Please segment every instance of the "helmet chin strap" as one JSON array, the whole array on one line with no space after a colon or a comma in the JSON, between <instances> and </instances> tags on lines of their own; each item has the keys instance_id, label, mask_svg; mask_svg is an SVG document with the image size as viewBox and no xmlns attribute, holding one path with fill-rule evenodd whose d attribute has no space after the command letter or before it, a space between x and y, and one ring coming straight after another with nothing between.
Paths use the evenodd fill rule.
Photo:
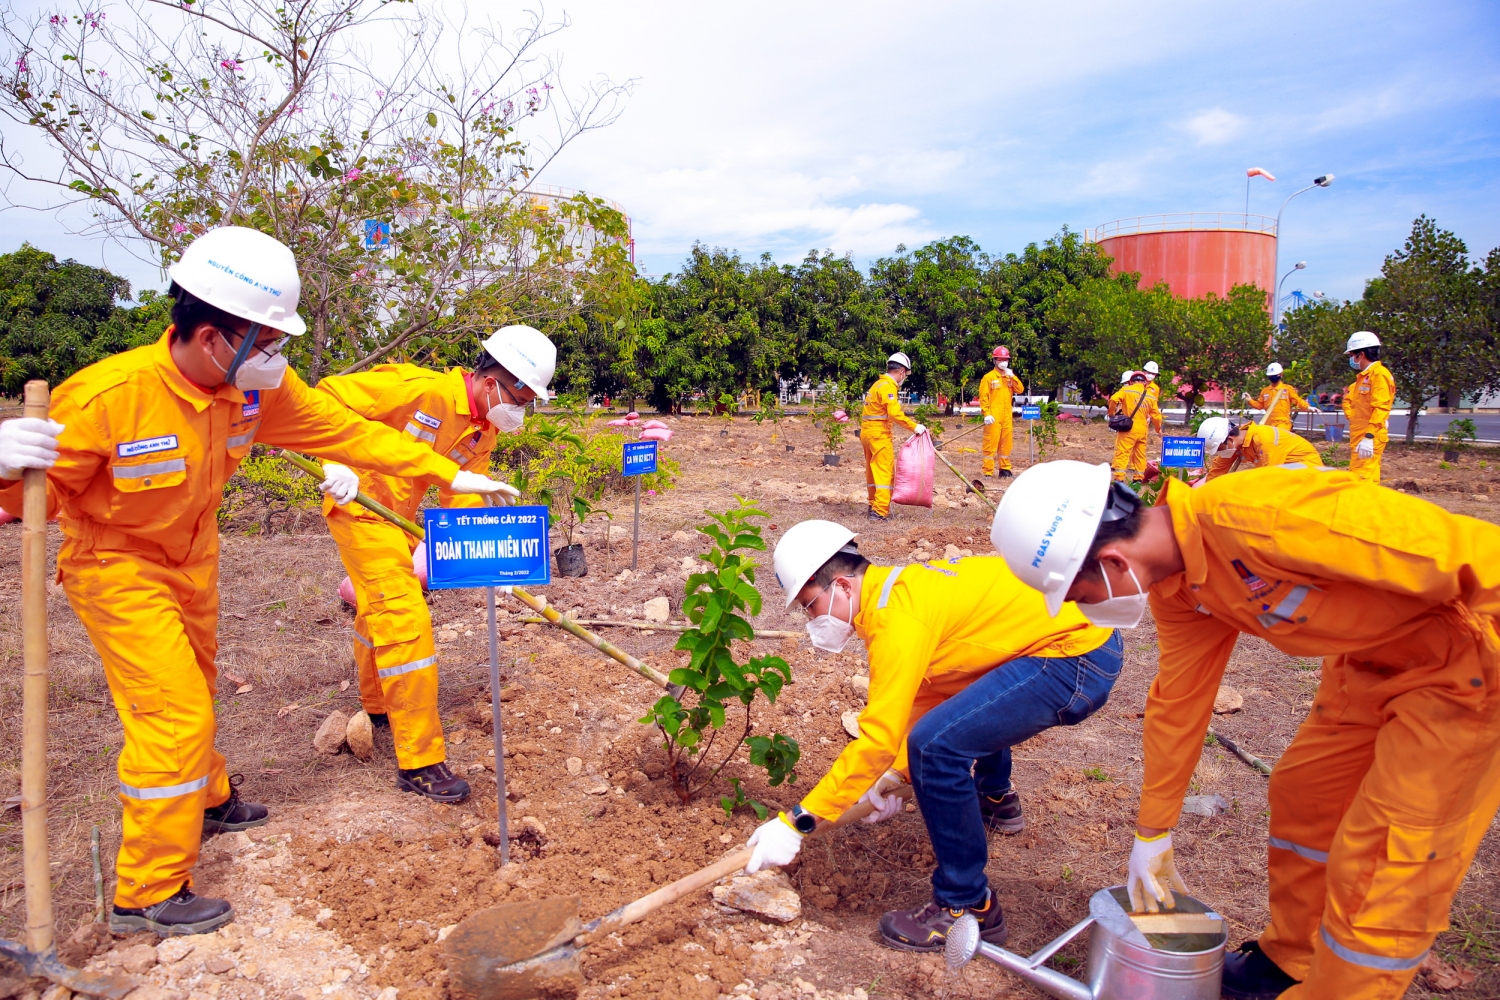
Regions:
<instances>
[{"instance_id":1,"label":"helmet chin strap","mask_svg":"<svg viewBox=\"0 0 1500 1000\"><path fill-rule=\"evenodd\" d=\"M238 370L254 347L263 328L261 324L252 322L240 345L236 351L230 365L226 371L225 381L233 387Z\"/></svg>"}]
</instances>

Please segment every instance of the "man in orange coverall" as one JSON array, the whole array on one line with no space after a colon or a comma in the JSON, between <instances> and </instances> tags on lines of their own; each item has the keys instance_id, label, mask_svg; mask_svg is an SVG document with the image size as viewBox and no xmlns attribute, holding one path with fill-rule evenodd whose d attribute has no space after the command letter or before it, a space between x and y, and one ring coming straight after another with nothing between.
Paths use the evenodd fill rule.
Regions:
<instances>
[{"instance_id":1,"label":"man in orange coverall","mask_svg":"<svg viewBox=\"0 0 1500 1000\"><path fill-rule=\"evenodd\" d=\"M1013 399L1015 394L1024 391L1024 385L1009 369L1010 351L1006 346L997 346L992 353L994 367L981 378L979 402L984 419L982 473L986 476L997 474L1000 479L1012 476L1011 454L1013 449Z\"/></svg>"},{"instance_id":2,"label":"man in orange coverall","mask_svg":"<svg viewBox=\"0 0 1500 1000\"><path fill-rule=\"evenodd\" d=\"M1349 471L1364 481L1379 483L1381 476L1381 460L1388 441L1387 423L1394 401L1395 390L1393 377L1387 367L1379 360L1380 344L1378 337L1369 331L1360 331L1352 334L1345 346L1350 365L1358 372L1354 383L1346 389L1342 406L1349 423L1351 456Z\"/></svg>"},{"instance_id":3,"label":"man in orange coverall","mask_svg":"<svg viewBox=\"0 0 1500 1000\"><path fill-rule=\"evenodd\" d=\"M189 888L202 834L259 826L268 817L265 807L241 801L213 741L219 533L216 514L224 486L254 442L302 448L397 475L444 483L462 492L499 490L504 485L460 470L455 462L310 390L279 353L285 338L305 330L296 310L301 284L290 249L249 228L225 227L201 236L171 268L174 324L158 342L105 359L66 379L52 395L51 420L21 418L0 424L0 479L16 481L22 468L48 468L49 511L57 513L64 537L57 571L70 602L98 650L126 739L117 765L123 826L111 929L121 933L144 929L160 934L203 933L234 919L228 901L195 895ZM21 487L17 481L0 488L0 506L20 511Z\"/></svg>"},{"instance_id":4,"label":"man in orange coverall","mask_svg":"<svg viewBox=\"0 0 1500 1000\"><path fill-rule=\"evenodd\" d=\"M891 424L896 422L917 434L926 433L926 428L904 414L897 396L900 386L911 373L911 363L906 354L899 352L888 358L887 371L872 384L865 397L861 421L860 435L865 457L869 508L868 517L875 520L888 519L895 466L895 458Z\"/></svg>"},{"instance_id":5,"label":"man in orange coverall","mask_svg":"<svg viewBox=\"0 0 1500 1000\"><path fill-rule=\"evenodd\" d=\"M1145 473L1148 426L1153 427L1160 435L1162 427L1162 417L1153 400L1144 373L1137 371L1122 372L1122 387L1110 397L1107 413L1111 417L1122 415L1133 419L1129 430L1117 432L1112 467L1115 481L1132 482L1142 479Z\"/></svg>"},{"instance_id":6,"label":"man in orange coverall","mask_svg":"<svg viewBox=\"0 0 1500 1000\"><path fill-rule=\"evenodd\" d=\"M1200 426L1198 435L1205 440L1204 455L1209 463L1206 478L1212 480L1236 470L1236 463L1242 469L1292 465L1323 468L1323 458L1310 443L1291 431L1265 425L1245 423L1231 425L1225 417L1209 417Z\"/></svg>"},{"instance_id":7,"label":"man in orange coverall","mask_svg":"<svg viewBox=\"0 0 1500 1000\"><path fill-rule=\"evenodd\" d=\"M1024 825L1019 799L1011 784L1011 748L1052 726L1077 724L1104 705L1122 666L1121 640L1106 629L1091 627L1071 604L1053 618L1042 598L1017 580L1000 558L967 557L906 566L873 566L856 551L853 532L834 522L813 519L791 527L777 544L773 566L789 607L797 604L809 617L808 630L815 648L836 653L858 632L869 652L869 700L859 719L859 733L800 804L761 825L749 841L754 853L745 871L789 863L799 851L803 836L863 800L877 807L866 822L891 818L902 806L901 798L888 794L909 772L936 858L932 902L915 909L888 911L879 922L883 943L898 950L940 951L950 926L968 911L978 918L986 941L1005 943L1004 914L991 893L985 871L989 855L985 829L1018 834Z\"/></svg>"},{"instance_id":8,"label":"man in orange coverall","mask_svg":"<svg viewBox=\"0 0 1500 1000\"><path fill-rule=\"evenodd\" d=\"M1153 508L1109 482L1105 468L1057 461L1028 470L1005 495L992 536L1016 575L1048 595L1067 596L1091 619L1127 627L1141 618L1148 601L1160 640L1159 670L1148 695L1145 722L1145 775L1127 885L1137 908L1175 905L1169 888L1184 889L1173 860L1171 832L1196 765L1225 667L1240 634L1256 635L1292 656L1325 658L1313 707L1269 778L1269 927L1225 959L1223 993L1237 1000L1393 1000L1402 996L1448 918L1451 902L1500 803L1500 528L1339 472L1262 468L1227 476L1195 489L1170 479Z\"/></svg>"},{"instance_id":9,"label":"man in orange coverall","mask_svg":"<svg viewBox=\"0 0 1500 1000\"><path fill-rule=\"evenodd\" d=\"M338 507L331 497L324 502L325 515L356 593L354 657L359 673L362 701L374 724L392 729L398 766L397 787L445 803L461 802L469 795L469 783L448 769L438 704L438 665L430 614L411 564L415 541L400 528L359 506ZM409 364L383 365L365 372L327 378L317 386L362 417L396 428L411 439L477 474L488 473L497 433L519 430L527 402L545 398L555 368L556 348L542 333L528 326L508 326L489 337L473 373L456 368L440 373ZM355 488L409 519L415 519L427 483L370 471L325 465L326 472L354 482ZM438 493L441 506L473 506L483 502L477 497L453 497L449 489Z\"/></svg>"},{"instance_id":10,"label":"man in orange coverall","mask_svg":"<svg viewBox=\"0 0 1500 1000\"><path fill-rule=\"evenodd\" d=\"M1293 411L1311 411L1311 407L1294 386L1283 382L1283 366L1278 362L1272 362L1267 367L1266 374L1270 381L1250 403L1253 408L1268 412L1263 425L1289 431L1293 430Z\"/></svg>"}]
</instances>

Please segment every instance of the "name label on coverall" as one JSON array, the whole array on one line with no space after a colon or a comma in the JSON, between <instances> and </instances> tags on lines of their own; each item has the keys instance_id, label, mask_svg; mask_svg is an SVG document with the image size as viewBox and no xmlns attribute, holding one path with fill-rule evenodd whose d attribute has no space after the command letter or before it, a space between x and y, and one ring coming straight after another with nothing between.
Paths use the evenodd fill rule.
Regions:
<instances>
[{"instance_id":1,"label":"name label on coverall","mask_svg":"<svg viewBox=\"0 0 1500 1000\"><path fill-rule=\"evenodd\" d=\"M545 585L551 583L548 507L542 506L474 508L429 508L424 511L430 589L450 589L518 585Z\"/></svg>"}]
</instances>

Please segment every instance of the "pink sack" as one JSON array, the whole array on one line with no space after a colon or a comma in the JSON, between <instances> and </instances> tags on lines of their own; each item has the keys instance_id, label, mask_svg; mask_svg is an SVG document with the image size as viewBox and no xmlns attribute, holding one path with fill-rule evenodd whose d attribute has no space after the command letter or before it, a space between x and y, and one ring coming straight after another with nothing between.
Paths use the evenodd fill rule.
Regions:
<instances>
[{"instance_id":1,"label":"pink sack","mask_svg":"<svg viewBox=\"0 0 1500 1000\"><path fill-rule=\"evenodd\" d=\"M898 451L891 499L894 504L932 508L934 489L935 452L930 433L923 433L909 438Z\"/></svg>"},{"instance_id":2,"label":"pink sack","mask_svg":"<svg viewBox=\"0 0 1500 1000\"><path fill-rule=\"evenodd\" d=\"M427 555L425 543L419 543L413 552L413 570L422 588L426 591L428 584L428 572Z\"/></svg>"},{"instance_id":3,"label":"pink sack","mask_svg":"<svg viewBox=\"0 0 1500 1000\"><path fill-rule=\"evenodd\" d=\"M641 426L645 429L669 429L667 424L660 420L653 419L644 422Z\"/></svg>"},{"instance_id":4,"label":"pink sack","mask_svg":"<svg viewBox=\"0 0 1500 1000\"><path fill-rule=\"evenodd\" d=\"M351 606L356 606L356 594L350 578L346 576L342 580L338 586L338 595L343 601Z\"/></svg>"},{"instance_id":5,"label":"pink sack","mask_svg":"<svg viewBox=\"0 0 1500 1000\"><path fill-rule=\"evenodd\" d=\"M632 423L624 418L619 418L607 422L607 426L618 427L630 426Z\"/></svg>"},{"instance_id":6,"label":"pink sack","mask_svg":"<svg viewBox=\"0 0 1500 1000\"><path fill-rule=\"evenodd\" d=\"M667 428L650 428L643 430L638 437L643 440L657 440L665 443L669 441L673 435L673 431Z\"/></svg>"}]
</instances>

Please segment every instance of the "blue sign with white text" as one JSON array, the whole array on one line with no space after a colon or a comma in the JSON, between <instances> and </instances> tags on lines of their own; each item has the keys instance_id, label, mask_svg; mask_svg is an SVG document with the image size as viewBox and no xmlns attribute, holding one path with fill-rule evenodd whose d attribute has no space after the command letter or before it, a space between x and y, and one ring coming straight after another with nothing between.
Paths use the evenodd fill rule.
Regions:
<instances>
[{"instance_id":1,"label":"blue sign with white text","mask_svg":"<svg viewBox=\"0 0 1500 1000\"><path fill-rule=\"evenodd\" d=\"M1021 414L1022 419L1029 420L1037 420L1041 418L1040 405L1028 405L1022 405Z\"/></svg>"},{"instance_id":2,"label":"blue sign with white text","mask_svg":"<svg viewBox=\"0 0 1500 1000\"><path fill-rule=\"evenodd\" d=\"M363 221L364 231L364 236L363 240L364 248L368 250L384 249L390 245L391 237L391 224L385 221L369 219Z\"/></svg>"},{"instance_id":3,"label":"blue sign with white text","mask_svg":"<svg viewBox=\"0 0 1500 1000\"><path fill-rule=\"evenodd\" d=\"M627 477L655 473L657 469L658 442L654 440L645 441L627 442L623 445L622 475Z\"/></svg>"},{"instance_id":4,"label":"blue sign with white text","mask_svg":"<svg viewBox=\"0 0 1500 1000\"><path fill-rule=\"evenodd\" d=\"M429 585L433 590L518 585L546 585L552 581L548 533L548 509L545 505L512 507L434 508L424 509Z\"/></svg>"},{"instance_id":5,"label":"blue sign with white text","mask_svg":"<svg viewBox=\"0 0 1500 1000\"><path fill-rule=\"evenodd\" d=\"M1204 439L1197 437L1186 437L1164 436L1162 440L1162 453L1161 468L1178 468L1191 469L1204 467Z\"/></svg>"}]
</instances>

